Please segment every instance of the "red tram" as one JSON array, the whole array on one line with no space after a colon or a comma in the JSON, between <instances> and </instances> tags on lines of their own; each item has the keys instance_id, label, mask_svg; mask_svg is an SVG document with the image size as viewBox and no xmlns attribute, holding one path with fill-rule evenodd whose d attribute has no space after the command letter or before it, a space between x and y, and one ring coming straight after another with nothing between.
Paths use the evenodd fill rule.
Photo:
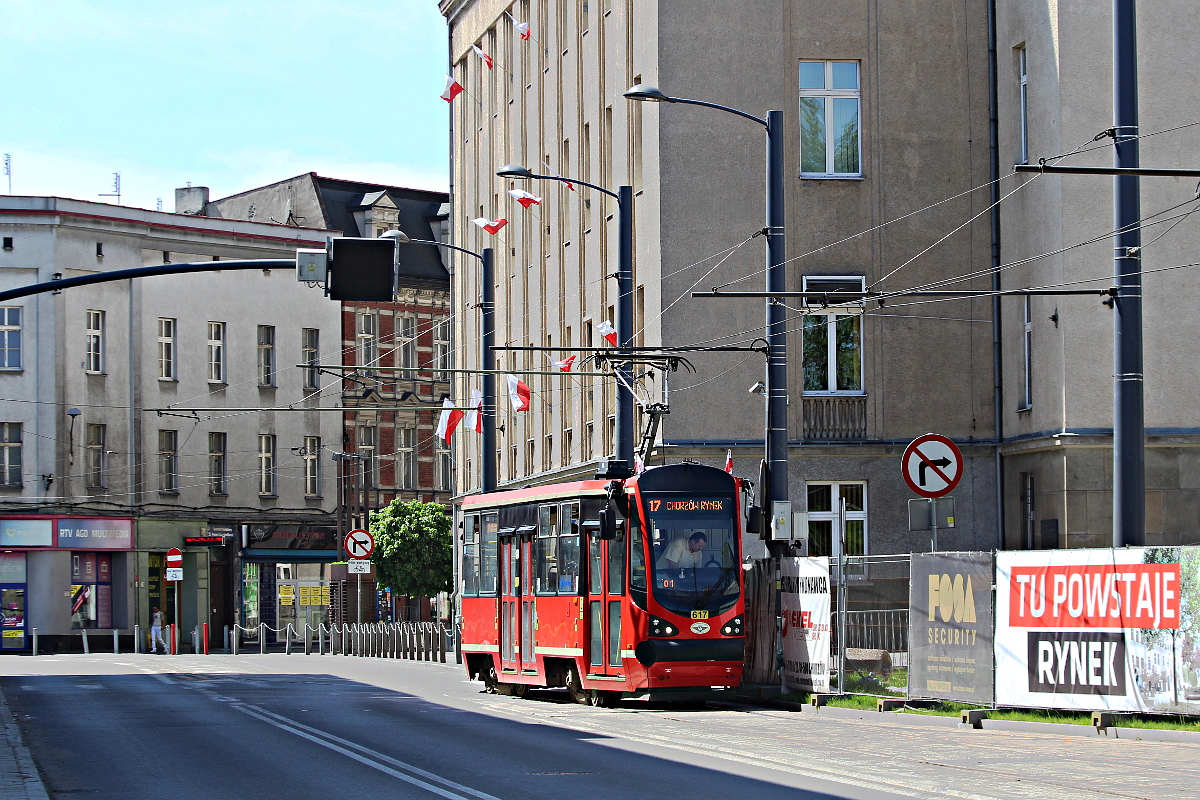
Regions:
<instances>
[{"instance_id":1,"label":"red tram","mask_svg":"<svg viewBox=\"0 0 1200 800\"><path fill-rule=\"evenodd\" d=\"M575 701L603 705L620 698L690 701L713 698L740 685L744 650L744 589L741 565L741 480L715 468L694 463L656 467L622 481L588 480L476 495L465 499L462 506L460 576L463 656L470 676L484 681L488 691L520 695L530 687L565 687Z\"/></svg>"}]
</instances>

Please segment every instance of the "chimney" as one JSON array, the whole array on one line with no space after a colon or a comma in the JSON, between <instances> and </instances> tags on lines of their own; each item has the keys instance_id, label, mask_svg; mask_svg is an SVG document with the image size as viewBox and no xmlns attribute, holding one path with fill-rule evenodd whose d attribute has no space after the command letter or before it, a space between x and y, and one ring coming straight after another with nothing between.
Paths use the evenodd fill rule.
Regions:
<instances>
[{"instance_id":1,"label":"chimney","mask_svg":"<svg viewBox=\"0 0 1200 800\"><path fill-rule=\"evenodd\" d=\"M189 186L175 189L175 214L187 214L200 216L204 215L205 206L209 201L209 187L193 186Z\"/></svg>"}]
</instances>

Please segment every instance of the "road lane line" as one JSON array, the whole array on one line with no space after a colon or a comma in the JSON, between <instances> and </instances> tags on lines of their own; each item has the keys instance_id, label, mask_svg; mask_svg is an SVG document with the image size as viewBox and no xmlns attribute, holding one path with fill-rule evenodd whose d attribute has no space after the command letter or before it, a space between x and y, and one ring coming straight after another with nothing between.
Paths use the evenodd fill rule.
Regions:
<instances>
[{"instance_id":1,"label":"road lane line","mask_svg":"<svg viewBox=\"0 0 1200 800\"><path fill-rule=\"evenodd\" d=\"M256 706L239 703L231 705L232 708L276 727L334 751L391 776L451 800L467 800L468 795L479 800L500 800L494 796L468 787L323 731L296 722ZM415 774L409 775L378 762L384 762ZM433 781L449 788L443 789L428 782ZM428 780L422 780L413 775L418 775Z\"/></svg>"}]
</instances>

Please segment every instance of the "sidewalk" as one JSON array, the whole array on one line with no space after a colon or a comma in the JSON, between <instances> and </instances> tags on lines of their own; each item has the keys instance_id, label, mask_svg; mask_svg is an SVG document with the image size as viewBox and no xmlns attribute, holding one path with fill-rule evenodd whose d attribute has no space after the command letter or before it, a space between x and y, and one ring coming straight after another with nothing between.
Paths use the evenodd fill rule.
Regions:
<instances>
[{"instance_id":1,"label":"sidewalk","mask_svg":"<svg viewBox=\"0 0 1200 800\"><path fill-rule=\"evenodd\" d=\"M24 745L15 720L7 706L2 690L0 690L0 726L3 730L3 739L0 743L0 800L48 800L48 796L28 750Z\"/></svg>"}]
</instances>

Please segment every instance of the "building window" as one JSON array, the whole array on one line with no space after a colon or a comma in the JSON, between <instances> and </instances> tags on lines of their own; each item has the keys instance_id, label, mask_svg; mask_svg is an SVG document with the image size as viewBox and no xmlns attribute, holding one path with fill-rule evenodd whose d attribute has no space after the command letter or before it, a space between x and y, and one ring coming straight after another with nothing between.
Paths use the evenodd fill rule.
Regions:
<instances>
[{"instance_id":1,"label":"building window","mask_svg":"<svg viewBox=\"0 0 1200 800\"><path fill-rule=\"evenodd\" d=\"M302 456L304 465L305 489L306 496L317 497L321 496L320 483L320 463L321 441L319 437L305 437Z\"/></svg>"},{"instance_id":2,"label":"building window","mask_svg":"<svg viewBox=\"0 0 1200 800\"><path fill-rule=\"evenodd\" d=\"M1031 296L1026 295L1024 299L1023 310L1022 341L1023 366L1022 373L1022 385L1021 404L1018 409L1020 411L1032 409L1032 380L1033 376L1032 341L1033 326L1032 321Z\"/></svg>"},{"instance_id":3,"label":"building window","mask_svg":"<svg viewBox=\"0 0 1200 800\"><path fill-rule=\"evenodd\" d=\"M448 371L451 367L451 324L449 320L443 320L436 323L434 329L434 352L435 380L449 380L450 375Z\"/></svg>"},{"instance_id":4,"label":"building window","mask_svg":"<svg viewBox=\"0 0 1200 800\"><path fill-rule=\"evenodd\" d=\"M373 313L362 313L357 316L357 344L358 366L376 366L378 359L378 316Z\"/></svg>"},{"instance_id":5,"label":"building window","mask_svg":"<svg viewBox=\"0 0 1200 800\"><path fill-rule=\"evenodd\" d=\"M306 366L303 371L304 375L304 389L309 390L319 389L319 329L305 328L302 331L302 361Z\"/></svg>"},{"instance_id":6,"label":"building window","mask_svg":"<svg viewBox=\"0 0 1200 800\"><path fill-rule=\"evenodd\" d=\"M259 475L259 494L265 496L274 496L276 492L275 458L276 436L272 434L260 434L258 438L259 442L258 453Z\"/></svg>"},{"instance_id":7,"label":"building window","mask_svg":"<svg viewBox=\"0 0 1200 800\"><path fill-rule=\"evenodd\" d=\"M11 307L0 307L0 369L9 370L20 370L22 366L21 342L22 338L22 307L13 306Z\"/></svg>"},{"instance_id":8,"label":"building window","mask_svg":"<svg viewBox=\"0 0 1200 800\"><path fill-rule=\"evenodd\" d=\"M1027 48L1023 45L1017 48L1019 92L1019 104L1018 152L1017 156L1019 164L1027 164L1029 160L1028 70L1027 69Z\"/></svg>"},{"instance_id":9,"label":"building window","mask_svg":"<svg viewBox=\"0 0 1200 800\"><path fill-rule=\"evenodd\" d=\"M173 494L178 493L178 432L174 430L160 430L158 436L160 484L160 492Z\"/></svg>"},{"instance_id":10,"label":"building window","mask_svg":"<svg viewBox=\"0 0 1200 800\"><path fill-rule=\"evenodd\" d=\"M855 61L801 61L799 67L801 142L801 176L806 177L861 177L860 97L859 63Z\"/></svg>"},{"instance_id":11,"label":"building window","mask_svg":"<svg viewBox=\"0 0 1200 800\"><path fill-rule=\"evenodd\" d=\"M91 374L103 374L105 365L104 356L105 344L104 340L105 328L105 312L98 310L87 310L86 315L86 355L85 370Z\"/></svg>"},{"instance_id":12,"label":"building window","mask_svg":"<svg viewBox=\"0 0 1200 800\"><path fill-rule=\"evenodd\" d=\"M95 249L95 254L98 259L103 259L104 255L104 250L102 242L96 242Z\"/></svg>"},{"instance_id":13,"label":"building window","mask_svg":"<svg viewBox=\"0 0 1200 800\"><path fill-rule=\"evenodd\" d=\"M10 487L22 486L22 423L14 422L0 423L0 484Z\"/></svg>"},{"instance_id":14,"label":"building window","mask_svg":"<svg viewBox=\"0 0 1200 800\"><path fill-rule=\"evenodd\" d=\"M86 479L88 488L106 488L106 424L87 424L85 437L86 463Z\"/></svg>"},{"instance_id":15,"label":"building window","mask_svg":"<svg viewBox=\"0 0 1200 800\"><path fill-rule=\"evenodd\" d=\"M866 482L809 482L807 486L807 508L809 555L835 557L842 555L850 556L865 556L868 552L866 490ZM852 568L847 568L847 574L852 575L857 572ZM856 571L861 575L861 565Z\"/></svg>"},{"instance_id":16,"label":"building window","mask_svg":"<svg viewBox=\"0 0 1200 800\"><path fill-rule=\"evenodd\" d=\"M548 433L543 436L543 443L541 465L542 471L548 471L554 468L554 441L553 434Z\"/></svg>"},{"instance_id":17,"label":"building window","mask_svg":"<svg viewBox=\"0 0 1200 800\"><path fill-rule=\"evenodd\" d=\"M436 489L444 492L452 491L452 475L453 465L451 449L447 443L440 440L436 441Z\"/></svg>"},{"instance_id":18,"label":"building window","mask_svg":"<svg viewBox=\"0 0 1200 800\"><path fill-rule=\"evenodd\" d=\"M3 250L10 251L14 249L14 241L13 237L3 237Z\"/></svg>"},{"instance_id":19,"label":"building window","mask_svg":"<svg viewBox=\"0 0 1200 800\"><path fill-rule=\"evenodd\" d=\"M213 432L208 434L209 446L209 489L211 495L227 495L227 433Z\"/></svg>"},{"instance_id":20,"label":"building window","mask_svg":"<svg viewBox=\"0 0 1200 800\"><path fill-rule=\"evenodd\" d=\"M397 333L398 365L406 370L401 373L401 377L411 379L416 377L417 357L417 319L412 316L402 316L397 318Z\"/></svg>"},{"instance_id":21,"label":"building window","mask_svg":"<svg viewBox=\"0 0 1200 800\"><path fill-rule=\"evenodd\" d=\"M172 318L159 318L157 334L158 342L158 353L159 379L166 381L177 381L176 336L177 321Z\"/></svg>"},{"instance_id":22,"label":"building window","mask_svg":"<svg viewBox=\"0 0 1200 800\"><path fill-rule=\"evenodd\" d=\"M363 426L358 429L358 451L362 460L364 484L363 488L370 489L377 487L376 465L375 461L377 453L377 428L373 426Z\"/></svg>"},{"instance_id":23,"label":"building window","mask_svg":"<svg viewBox=\"0 0 1200 800\"><path fill-rule=\"evenodd\" d=\"M404 489L416 489L415 443L416 435L415 427L399 427L396 431L396 451L394 455L395 459L396 487Z\"/></svg>"},{"instance_id":24,"label":"building window","mask_svg":"<svg viewBox=\"0 0 1200 800\"><path fill-rule=\"evenodd\" d=\"M226 383L226 324L222 322L210 322L208 324L208 383Z\"/></svg>"},{"instance_id":25,"label":"building window","mask_svg":"<svg viewBox=\"0 0 1200 800\"><path fill-rule=\"evenodd\" d=\"M258 344L258 382L260 387L273 387L275 383L275 326L259 325L257 338Z\"/></svg>"},{"instance_id":26,"label":"building window","mask_svg":"<svg viewBox=\"0 0 1200 800\"><path fill-rule=\"evenodd\" d=\"M804 316L803 331L803 368L805 393L862 393L861 316L857 314L809 313ZM803 276L803 292L828 292L841 294L865 291L864 277L859 276ZM805 307L824 309L828 303L805 298Z\"/></svg>"}]
</instances>

